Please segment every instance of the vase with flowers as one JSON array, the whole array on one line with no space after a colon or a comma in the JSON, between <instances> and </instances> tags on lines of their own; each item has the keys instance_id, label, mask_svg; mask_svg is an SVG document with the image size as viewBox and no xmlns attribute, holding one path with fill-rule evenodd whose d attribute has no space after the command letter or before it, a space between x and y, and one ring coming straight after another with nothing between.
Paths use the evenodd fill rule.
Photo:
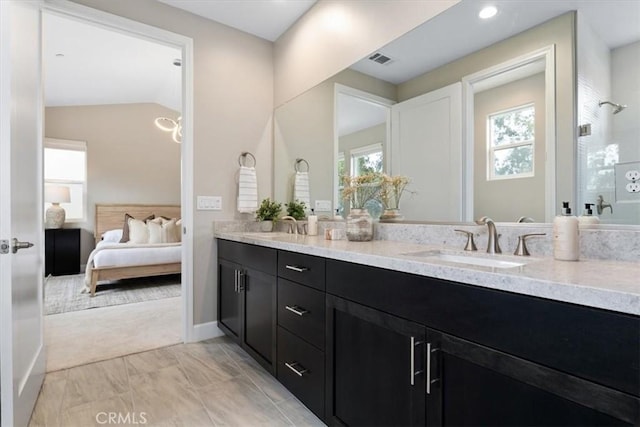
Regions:
<instances>
[{"instance_id":1,"label":"vase with flowers","mask_svg":"<svg viewBox=\"0 0 640 427\"><path fill-rule=\"evenodd\" d=\"M372 200L376 199L380 191L381 185L381 175L377 173L370 173L357 176L342 176L344 188L342 192L342 197L345 201L349 202L350 210L346 220L346 235L348 240L353 241L370 241L373 237L373 219L366 208L366 204Z\"/></svg>"},{"instance_id":2,"label":"vase with flowers","mask_svg":"<svg viewBox=\"0 0 640 427\"><path fill-rule=\"evenodd\" d=\"M384 211L380 218L383 221L399 221L403 219L399 209L400 199L409 182L409 177L399 175L391 176L386 174L382 174L380 179L381 183L380 187L379 198L384 207Z\"/></svg>"}]
</instances>

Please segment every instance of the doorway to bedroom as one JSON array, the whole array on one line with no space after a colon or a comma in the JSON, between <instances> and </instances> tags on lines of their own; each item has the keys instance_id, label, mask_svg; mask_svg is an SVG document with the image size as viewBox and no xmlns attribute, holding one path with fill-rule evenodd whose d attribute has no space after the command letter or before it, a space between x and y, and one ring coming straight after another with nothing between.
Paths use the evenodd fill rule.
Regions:
<instances>
[{"instance_id":1,"label":"doorway to bedroom","mask_svg":"<svg viewBox=\"0 0 640 427\"><path fill-rule=\"evenodd\" d=\"M183 99L182 49L122 30L116 30L74 17L45 12L43 16L44 124L45 266L44 306L48 372L183 342L185 298L181 264L183 258L181 204L183 190L182 169L181 122ZM61 207L66 218L60 220Z\"/></svg>"}]
</instances>

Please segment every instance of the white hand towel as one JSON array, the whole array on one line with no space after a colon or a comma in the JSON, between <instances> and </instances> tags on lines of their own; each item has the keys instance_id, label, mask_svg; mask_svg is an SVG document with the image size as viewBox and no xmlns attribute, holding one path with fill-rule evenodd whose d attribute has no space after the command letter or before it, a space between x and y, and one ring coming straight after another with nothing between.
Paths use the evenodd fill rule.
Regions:
<instances>
[{"instance_id":1,"label":"white hand towel","mask_svg":"<svg viewBox=\"0 0 640 427\"><path fill-rule=\"evenodd\" d=\"M239 173L237 208L240 213L252 213L256 211L258 207L257 177L255 168L251 167L241 166Z\"/></svg>"},{"instance_id":2,"label":"white hand towel","mask_svg":"<svg viewBox=\"0 0 640 427\"><path fill-rule=\"evenodd\" d=\"M307 208L310 209L311 207L310 203L310 199L309 176L307 171L303 172L299 171L295 173L294 188L294 201L304 202Z\"/></svg>"}]
</instances>

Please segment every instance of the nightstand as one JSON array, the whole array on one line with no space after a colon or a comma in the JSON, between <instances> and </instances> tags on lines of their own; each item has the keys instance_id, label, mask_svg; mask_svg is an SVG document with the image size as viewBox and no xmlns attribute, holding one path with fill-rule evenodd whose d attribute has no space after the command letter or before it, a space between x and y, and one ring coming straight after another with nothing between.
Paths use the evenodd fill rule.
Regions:
<instances>
[{"instance_id":1,"label":"nightstand","mask_svg":"<svg viewBox=\"0 0 640 427\"><path fill-rule=\"evenodd\" d=\"M80 228L70 228L66 229L45 229L45 276L51 274L55 276L80 273Z\"/></svg>"}]
</instances>

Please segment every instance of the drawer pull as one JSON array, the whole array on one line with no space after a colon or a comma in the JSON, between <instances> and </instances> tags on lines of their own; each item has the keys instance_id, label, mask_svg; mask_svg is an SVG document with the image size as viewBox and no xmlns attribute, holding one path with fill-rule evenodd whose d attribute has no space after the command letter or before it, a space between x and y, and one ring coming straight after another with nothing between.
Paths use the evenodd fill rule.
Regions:
<instances>
[{"instance_id":1,"label":"drawer pull","mask_svg":"<svg viewBox=\"0 0 640 427\"><path fill-rule=\"evenodd\" d=\"M289 305L285 306L285 309L299 316L303 316L308 313L310 313L308 311L300 307L296 306L287 306Z\"/></svg>"},{"instance_id":2,"label":"drawer pull","mask_svg":"<svg viewBox=\"0 0 640 427\"><path fill-rule=\"evenodd\" d=\"M289 368L291 370L296 374L301 377L306 373L309 371L297 362L290 363L286 362L285 361L285 366ZM298 369L296 368L297 366L302 368L303 369Z\"/></svg>"},{"instance_id":3,"label":"drawer pull","mask_svg":"<svg viewBox=\"0 0 640 427\"><path fill-rule=\"evenodd\" d=\"M286 269L292 270L298 272L304 272L310 270L306 267L301 267L290 265L286 265Z\"/></svg>"}]
</instances>

